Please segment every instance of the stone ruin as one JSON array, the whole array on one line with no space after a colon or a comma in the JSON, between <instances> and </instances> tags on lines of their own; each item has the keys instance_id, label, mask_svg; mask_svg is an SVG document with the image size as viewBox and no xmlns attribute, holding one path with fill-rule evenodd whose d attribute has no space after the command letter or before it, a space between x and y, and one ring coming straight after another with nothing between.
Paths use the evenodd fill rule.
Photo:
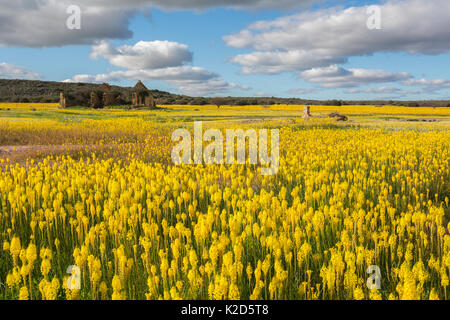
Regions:
<instances>
[{"instance_id":1,"label":"stone ruin","mask_svg":"<svg viewBox=\"0 0 450 320\"><path fill-rule=\"evenodd\" d=\"M127 104L120 93L114 92L109 84L105 83L98 87L98 90L92 91L88 91L84 90L69 94L62 92L60 94L60 108L64 108L72 106L83 106L97 109L114 105L122 105ZM139 80L135 86L131 90L131 108L137 108L146 107L151 108L155 108L156 106L154 97L150 90Z\"/></svg>"},{"instance_id":2,"label":"stone ruin","mask_svg":"<svg viewBox=\"0 0 450 320\"><path fill-rule=\"evenodd\" d=\"M121 95L118 93L112 92L111 86L108 83L104 83L100 86L98 91L92 91L90 94L90 99L89 106L92 108L101 108L117 104L120 104L121 99Z\"/></svg>"},{"instance_id":3,"label":"stone ruin","mask_svg":"<svg viewBox=\"0 0 450 320\"><path fill-rule=\"evenodd\" d=\"M310 111L310 107L309 106L305 106L303 109L303 118L306 119L310 119L312 116Z\"/></svg>"},{"instance_id":4,"label":"stone ruin","mask_svg":"<svg viewBox=\"0 0 450 320\"><path fill-rule=\"evenodd\" d=\"M120 100L120 94L119 94L112 92L111 88L109 84L104 83L103 85L102 83L101 89L103 92L102 100L102 104L105 106L109 106L112 105L117 104L118 100L119 98Z\"/></svg>"},{"instance_id":5,"label":"stone ruin","mask_svg":"<svg viewBox=\"0 0 450 320\"><path fill-rule=\"evenodd\" d=\"M149 107L153 108L156 107L154 98L152 94L143 83L139 80L132 90L132 107L134 108L145 107Z\"/></svg>"},{"instance_id":6,"label":"stone ruin","mask_svg":"<svg viewBox=\"0 0 450 320\"><path fill-rule=\"evenodd\" d=\"M100 94L97 92L92 91L90 94L90 99L89 106L92 108L101 108L104 106L101 97L100 99L101 93Z\"/></svg>"},{"instance_id":7,"label":"stone ruin","mask_svg":"<svg viewBox=\"0 0 450 320\"><path fill-rule=\"evenodd\" d=\"M60 108L66 108L67 106L66 98L64 93L62 91L60 94Z\"/></svg>"}]
</instances>

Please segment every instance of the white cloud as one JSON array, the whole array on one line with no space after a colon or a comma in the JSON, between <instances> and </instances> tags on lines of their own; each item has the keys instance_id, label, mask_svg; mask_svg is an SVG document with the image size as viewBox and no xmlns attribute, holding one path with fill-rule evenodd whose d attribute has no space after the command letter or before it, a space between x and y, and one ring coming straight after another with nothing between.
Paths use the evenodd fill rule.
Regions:
<instances>
[{"instance_id":1,"label":"white cloud","mask_svg":"<svg viewBox=\"0 0 450 320\"><path fill-rule=\"evenodd\" d=\"M313 94L317 92L317 89L313 88L294 88L294 89L287 90L289 94L298 95L302 95Z\"/></svg>"},{"instance_id":2,"label":"white cloud","mask_svg":"<svg viewBox=\"0 0 450 320\"><path fill-rule=\"evenodd\" d=\"M153 80L158 80L166 82L177 87L180 93L191 95L211 95L226 92L233 89L244 90L249 90L249 87L226 82L217 74L200 67L188 66L182 64L192 61L192 54L189 50L188 46L174 42L160 41L146 42L142 41L130 46L124 46L116 48L104 41L93 46L92 50L91 57L96 58L101 57L105 58L113 65L127 69L123 70L114 71L104 74L92 75L82 74L76 75L70 79L65 80L65 82L92 82L96 83L109 82L119 82L122 80L128 80L133 81L142 80L146 81Z\"/></svg>"},{"instance_id":3,"label":"white cloud","mask_svg":"<svg viewBox=\"0 0 450 320\"><path fill-rule=\"evenodd\" d=\"M86 1L68 0L24 0L18 1L0 0L0 45L7 46L42 47L84 44L92 44L95 40L108 39L124 39L132 37L132 33L129 29L129 21L142 7L137 5L125 7L108 6L105 1L103 5L93 6ZM66 22L70 15L66 9L71 5L80 5L82 12L80 30L68 30Z\"/></svg>"},{"instance_id":4,"label":"white cloud","mask_svg":"<svg viewBox=\"0 0 450 320\"><path fill-rule=\"evenodd\" d=\"M238 55L230 60L230 62L238 64L242 66L241 74L277 74L282 72L298 70L305 70L316 67L325 67L331 64L344 63L346 59L339 57L328 56L328 57L317 55L312 52L308 52L304 50L294 50L290 51L258 52Z\"/></svg>"},{"instance_id":5,"label":"white cloud","mask_svg":"<svg viewBox=\"0 0 450 320\"><path fill-rule=\"evenodd\" d=\"M260 21L252 24L247 28L238 33L223 37L228 46L256 50L247 54L240 54L230 61L240 64L244 73L277 73L287 71L300 71L312 68L319 68L327 65L346 62L349 56L369 55L378 52L401 52L431 54L450 53L450 0L410 0L396 1L390 0L381 6L382 30L370 30L367 26L368 15L366 6L339 9L335 8L310 12L305 12L283 17L269 21Z\"/></svg>"},{"instance_id":6,"label":"white cloud","mask_svg":"<svg viewBox=\"0 0 450 320\"><path fill-rule=\"evenodd\" d=\"M330 88L346 88L375 83L394 82L411 79L413 76L405 72L399 73L390 72L382 70L354 69L345 69L336 65L324 68L315 68L302 72L301 75L305 80L314 83L320 83L321 87Z\"/></svg>"},{"instance_id":7,"label":"white cloud","mask_svg":"<svg viewBox=\"0 0 450 320\"><path fill-rule=\"evenodd\" d=\"M103 75L92 76L94 75L82 74L78 74L69 79L64 80L61 82L70 83L100 83L102 82L101 77Z\"/></svg>"},{"instance_id":8,"label":"white cloud","mask_svg":"<svg viewBox=\"0 0 450 320\"><path fill-rule=\"evenodd\" d=\"M197 96L214 95L227 92L233 89L237 89L243 91L247 91L251 89L249 86L243 86L233 83L229 83L224 80L220 77L216 77L218 78L213 78L206 81L169 81L169 83L173 84L178 86L178 90L186 95Z\"/></svg>"},{"instance_id":9,"label":"white cloud","mask_svg":"<svg viewBox=\"0 0 450 320\"><path fill-rule=\"evenodd\" d=\"M344 93L351 94L356 94L361 93L364 91L359 89L353 88L351 89L344 90Z\"/></svg>"},{"instance_id":10,"label":"white cloud","mask_svg":"<svg viewBox=\"0 0 450 320\"><path fill-rule=\"evenodd\" d=\"M267 9L279 9L302 8L311 4L316 0L280 0L276 1L268 0L185 0L51 0L0 0L0 46L48 47L69 45L92 44L96 41L108 39L126 39L131 38L133 34L129 27L130 21L137 13L149 14L152 7L170 10L186 9L191 10L200 10L208 8L221 7L250 10ZM81 9L81 30L69 30L66 26L66 22L69 16L66 9L71 5L78 5Z\"/></svg>"},{"instance_id":11,"label":"white cloud","mask_svg":"<svg viewBox=\"0 0 450 320\"><path fill-rule=\"evenodd\" d=\"M424 88L420 90L418 90L419 93L428 92L434 92L450 88L450 80L442 79L430 79L432 80L421 78L423 79L411 79L406 81L400 82L404 85L411 86L420 86Z\"/></svg>"},{"instance_id":12,"label":"white cloud","mask_svg":"<svg viewBox=\"0 0 450 320\"><path fill-rule=\"evenodd\" d=\"M166 41L153 41L151 42L141 41L132 46L127 45L116 48L106 41L103 41L93 46L91 56L93 58L101 57L107 59L112 65L129 69L155 69L180 66L187 62L192 62L192 55L187 45Z\"/></svg>"},{"instance_id":13,"label":"white cloud","mask_svg":"<svg viewBox=\"0 0 450 320\"><path fill-rule=\"evenodd\" d=\"M382 94L390 94L394 93L403 92L402 90L396 87L388 86L383 86L381 87L373 88L369 88L364 90L358 89L350 89L343 91L346 93L350 94L363 93Z\"/></svg>"},{"instance_id":14,"label":"white cloud","mask_svg":"<svg viewBox=\"0 0 450 320\"><path fill-rule=\"evenodd\" d=\"M38 79L42 78L42 75L38 73L35 73L26 68L2 62L1 64L0 62L0 78L15 79Z\"/></svg>"},{"instance_id":15,"label":"white cloud","mask_svg":"<svg viewBox=\"0 0 450 320\"><path fill-rule=\"evenodd\" d=\"M99 75L99 81L112 81L124 79L131 80L137 80L141 79L148 80L177 81L206 81L219 76L205 69L198 67L182 66L184 67L175 67L158 69L148 70L136 70L114 71L104 75Z\"/></svg>"},{"instance_id":16,"label":"white cloud","mask_svg":"<svg viewBox=\"0 0 450 320\"><path fill-rule=\"evenodd\" d=\"M316 0L279 0L275 1L271 0L128 0L127 5L142 4L149 4L155 7L168 10L201 10L209 8L228 8L249 10L272 9L298 9L308 7L315 2L320 2ZM123 0L85 0L93 4L100 5L109 4L122 6L124 2Z\"/></svg>"},{"instance_id":17,"label":"white cloud","mask_svg":"<svg viewBox=\"0 0 450 320\"><path fill-rule=\"evenodd\" d=\"M368 93L381 94L390 94L401 91L400 90L400 89L395 87L389 86L382 86L384 87L372 88L367 89L364 91Z\"/></svg>"},{"instance_id":18,"label":"white cloud","mask_svg":"<svg viewBox=\"0 0 450 320\"><path fill-rule=\"evenodd\" d=\"M178 81L206 81L220 76L207 70L199 67L181 66L183 67L175 67L156 69L151 69L147 70L143 69L137 70L127 70L113 71L106 74L99 74L94 76L83 74L74 76L72 79L64 80L67 82L99 82L97 83L106 82L111 82L125 80L147 80Z\"/></svg>"},{"instance_id":19,"label":"white cloud","mask_svg":"<svg viewBox=\"0 0 450 320\"><path fill-rule=\"evenodd\" d=\"M175 67L147 70L132 70L114 71L106 74L90 75L83 74L74 76L70 79L65 80L65 82L91 82L95 83L110 82L119 82L122 80L128 80L132 81L143 80L143 81L156 80L164 81L172 85L176 86L181 93L191 95L211 95L226 92L233 89L248 90L249 87L226 82L217 74L200 67L183 66L181 67Z\"/></svg>"},{"instance_id":20,"label":"white cloud","mask_svg":"<svg viewBox=\"0 0 450 320\"><path fill-rule=\"evenodd\" d=\"M410 80L400 81L400 85L409 86L422 87L418 89L397 88L392 86L385 86L374 88L362 89L358 89L354 88L345 90L344 93L351 94L365 93L378 94L398 94L397 98L400 97L412 95L432 95L437 94L440 90L450 89L450 80L442 79L408 79Z\"/></svg>"}]
</instances>

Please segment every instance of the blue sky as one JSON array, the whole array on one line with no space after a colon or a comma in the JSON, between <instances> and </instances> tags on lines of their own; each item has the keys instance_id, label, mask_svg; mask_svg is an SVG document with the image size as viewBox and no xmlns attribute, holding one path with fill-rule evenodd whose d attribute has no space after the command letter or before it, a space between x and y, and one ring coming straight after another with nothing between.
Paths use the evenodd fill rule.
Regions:
<instances>
[{"instance_id":1,"label":"blue sky","mask_svg":"<svg viewBox=\"0 0 450 320\"><path fill-rule=\"evenodd\" d=\"M40 1L28 0L13 4L6 0L0 0L3 9L0 15L0 78L42 79L51 81L104 82L128 86L140 79L150 88L191 95L224 96L264 96L297 97L316 99L399 99L403 100L450 99L450 5L448 0L430 0L425 3L418 0L368 1L347 1L281 0L274 2L263 0L190 0L133 0L129 1L109 0ZM71 15L66 12L67 6L74 3L80 7L80 29L70 30L64 24ZM380 23L380 28L368 29L367 19ZM366 8L371 5L377 5L375 13L368 13Z\"/></svg>"}]
</instances>

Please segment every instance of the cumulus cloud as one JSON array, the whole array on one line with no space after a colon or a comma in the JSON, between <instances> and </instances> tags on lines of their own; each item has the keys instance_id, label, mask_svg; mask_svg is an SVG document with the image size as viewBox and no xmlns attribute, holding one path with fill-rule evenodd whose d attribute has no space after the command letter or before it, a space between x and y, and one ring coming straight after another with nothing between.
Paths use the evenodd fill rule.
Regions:
<instances>
[{"instance_id":1,"label":"cumulus cloud","mask_svg":"<svg viewBox=\"0 0 450 320\"><path fill-rule=\"evenodd\" d=\"M189 95L193 96L197 96L214 95L227 92L233 89L239 89L237 90L247 91L251 89L249 86L243 86L233 83L229 83L219 77L205 81L169 81L169 83L173 84L178 86L178 90L183 93Z\"/></svg>"},{"instance_id":2,"label":"cumulus cloud","mask_svg":"<svg viewBox=\"0 0 450 320\"><path fill-rule=\"evenodd\" d=\"M122 70L112 71L108 73L95 75L82 74L76 75L70 79L65 80L65 82L92 82L96 83L109 82L119 82L123 80L128 80L133 81L142 80L146 81L153 80L165 81L171 85L176 86L180 92L190 95L208 95L226 92L233 89L248 90L248 87L226 82L219 74L212 72L200 67L190 66L183 65L187 62L192 61L192 55L187 45L167 41L139 42L131 46L122 46L117 48L108 43L103 41L93 46L91 54L92 58L105 58L113 65L127 70Z\"/></svg>"},{"instance_id":3,"label":"cumulus cloud","mask_svg":"<svg viewBox=\"0 0 450 320\"><path fill-rule=\"evenodd\" d=\"M238 48L246 48L256 51L236 56L231 61L242 66L242 73L277 73L287 71L300 71L312 68L319 68L327 65L346 62L350 56L369 55L378 52L402 52L428 54L450 53L450 1L446 0L404 0L402 1L389 1L380 6L382 30L372 30L367 27L368 14L366 6L338 9L334 8L309 12L304 12L268 21L260 21L252 24L247 28L237 33L223 38L227 45Z\"/></svg>"},{"instance_id":4,"label":"cumulus cloud","mask_svg":"<svg viewBox=\"0 0 450 320\"><path fill-rule=\"evenodd\" d=\"M440 90L450 89L450 80L442 79L411 79L403 81L399 83L405 86L416 87L421 87L417 89L405 88L401 88L390 86L384 86L375 88L359 89L353 88L345 90L344 93L351 94L365 93L378 94L398 94L397 98L409 95L421 95L425 94L430 95L437 94Z\"/></svg>"},{"instance_id":5,"label":"cumulus cloud","mask_svg":"<svg viewBox=\"0 0 450 320\"><path fill-rule=\"evenodd\" d=\"M0 62L0 78L15 79L38 79L42 78L42 75L38 73L35 73L26 68L2 62L1 64Z\"/></svg>"},{"instance_id":6,"label":"cumulus cloud","mask_svg":"<svg viewBox=\"0 0 450 320\"><path fill-rule=\"evenodd\" d=\"M383 94L390 94L402 91L399 88L390 86L382 86L384 87L372 88L367 89L364 91L368 93Z\"/></svg>"},{"instance_id":7,"label":"cumulus cloud","mask_svg":"<svg viewBox=\"0 0 450 320\"><path fill-rule=\"evenodd\" d=\"M316 67L324 67L333 64L342 63L346 61L346 59L341 57L325 56L321 56L304 50L293 50L289 51L259 52L238 55L230 60L230 62L238 64L242 66L241 74L278 74L282 72L298 70L305 70Z\"/></svg>"},{"instance_id":8,"label":"cumulus cloud","mask_svg":"<svg viewBox=\"0 0 450 320\"><path fill-rule=\"evenodd\" d=\"M176 67L148 70L132 70L114 71L106 74L90 75L82 74L76 75L70 79L65 80L64 82L80 82L87 83L118 82L124 80L136 81L141 80L145 81L156 80L165 81L171 85L176 86L179 91L184 94L196 96L208 95L226 92L233 89L250 90L248 86L241 86L233 83L229 83L222 79L220 75L199 67L181 66L183 67Z\"/></svg>"},{"instance_id":9,"label":"cumulus cloud","mask_svg":"<svg viewBox=\"0 0 450 320\"><path fill-rule=\"evenodd\" d=\"M294 88L294 89L287 90L289 94L298 95L302 95L313 94L317 92L317 89L315 88Z\"/></svg>"},{"instance_id":10,"label":"cumulus cloud","mask_svg":"<svg viewBox=\"0 0 450 320\"><path fill-rule=\"evenodd\" d=\"M93 46L91 55L92 59L101 57L107 59L112 65L129 69L154 69L180 66L187 62L191 62L193 54L189 50L187 45L166 41L153 41L151 42L141 41L132 46L126 45L116 48L106 41L103 41Z\"/></svg>"},{"instance_id":11,"label":"cumulus cloud","mask_svg":"<svg viewBox=\"0 0 450 320\"><path fill-rule=\"evenodd\" d=\"M242 9L246 10L249 9L253 10L266 9L279 9L283 10L288 9L296 9L308 7L315 2L320 2L316 0L280 0L276 1L270 0L187 0L126 0L127 5L136 5L149 4L155 7L168 10L201 10L209 8L219 8L217 7L225 8ZM124 0L83 0L96 5L106 5L104 4L123 6Z\"/></svg>"},{"instance_id":12,"label":"cumulus cloud","mask_svg":"<svg viewBox=\"0 0 450 320\"><path fill-rule=\"evenodd\" d=\"M381 94L389 94L403 92L402 90L396 87L388 86L384 86L380 87L374 88L369 88L364 90L360 89L349 89L344 91L345 93L350 94L364 93Z\"/></svg>"},{"instance_id":13,"label":"cumulus cloud","mask_svg":"<svg viewBox=\"0 0 450 320\"><path fill-rule=\"evenodd\" d=\"M395 82L400 81L405 81L412 78L411 74L404 72L398 73L381 70L357 69L345 69L336 65L331 65L333 66L322 68L315 68L302 72L301 75L306 81L314 83L321 83L320 87L331 88L346 88L375 83Z\"/></svg>"},{"instance_id":14,"label":"cumulus cloud","mask_svg":"<svg viewBox=\"0 0 450 320\"><path fill-rule=\"evenodd\" d=\"M64 81L69 82L82 82L86 79L86 82L111 82L125 80L130 80L134 81L141 80L155 80L170 81L174 82L179 81L206 81L220 76L207 70L199 67L181 66L183 67L176 67L147 70L142 69L138 70L124 70L114 71L104 74L99 74L94 76L86 75L77 75L70 79Z\"/></svg>"},{"instance_id":15,"label":"cumulus cloud","mask_svg":"<svg viewBox=\"0 0 450 320\"><path fill-rule=\"evenodd\" d=\"M216 7L223 7L239 9L277 9L301 8L311 4L315 0L281 0L277 1L267 0L187 0L75 0L0 0L0 46L49 47L58 46L92 44L96 41L108 39L126 39L131 38L133 34L129 27L130 21L136 14L141 13L148 14L153 7L171 10L183 9L194 10L199 10ZM70 15L66 12L70 5L80 6L81 12L81 30L69 30L65 25Z\"/></svg>"},{"instance_id":16,"label":"cumulus cloud","mask_svg":"<svg viewBox=\"0 0 450 320\"><path fill-rule=\"evenodd\" d=\"M132 37L132 33L129 29L129 19L144 8L138 5L126 7L110 6L105 3L101 5L90 5L88 1L56 0L24 0L18 1L0 0L1 9L0 16L0 45L7 46L42 47L87 44L91 44L95 41L103 39L124 39ZM69 30L66 24L70 15L66 12L70 5L79 5L81 9L81 29Z\"/></svg>"},{"instance_id":17,"label":"cumulus cloud","mask_svg":"<svg viewBox=\"0 0 450 320\"><path fill-rule=\"evenodd\" d=\"M411 79L403 81L399 83L405 86L416 87L422 87L417 89L405 88L401 88L390 86L384 86L375 88L361 89L349 89L344 91L345 93L350 94L362 93L381 94L398 94L397 98L409 95L421 95L425 94L430 95L437 94L439 91L450 88L450 80L442 79Z\"/></svg>"},{"instance_id":18,"label":"cumulus cloud","mask_svg":"<svg viewBox=\"0 0 450 320\"><path fill-rule=\"evenodd\" d=\"M421 78L423 79L410 79L402 82L403 85L412 86L419 86L423 87L423 89L417 91L420 93L424 92L422 91L429 92L434 92L450 88L450 80L442 79L427 79Z\"/></svg>"},{"instance_id":19,"label":"cumulus cloud","mask_svg":"<svg viewBox=\"0 0 450 320\"><path fill-rule=\"evenodd\" d=\"M86 74L78 74L69 79L64 80L61 82L70 83L100 83L102 82L101 77L103 75L95 75L97 76Z\"/></svg>"}]
</instances>

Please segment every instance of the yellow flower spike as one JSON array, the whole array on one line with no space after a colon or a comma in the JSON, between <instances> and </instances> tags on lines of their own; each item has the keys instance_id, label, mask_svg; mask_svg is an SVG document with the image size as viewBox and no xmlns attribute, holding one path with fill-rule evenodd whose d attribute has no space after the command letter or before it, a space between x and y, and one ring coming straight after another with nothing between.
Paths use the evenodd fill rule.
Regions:
<instances>
[{"instance_id":1,"label":"yellow flower spike","mask_svg":"<svg viewBox=\"0 0 450 320\"><path fill-rule=\"evenodd\" d=\"M102 300L106 300L107 298L107 293L108 289L107 285L103 280L100 284L99 289L100 295L101 293L101 298Z\"/></svg>"},{"instance_id":2,"label":"yellow flower spike","mask_svg":"<svg viewBox=\"0 0 450 320\"><path fill-rule=\"evenodd\" d=\"M379 265L383 276L389 276L392 285L383 289L383 298L395 299L446 298L450 249L447 220L448 201L446 183L449 172L448 156L450 147L448 130L436 129L443 123L423 124L419 131L414 123L396 124L403 131L383 128L345 126L346 131L327 127L337 125L328 119L312 119L308 121L269 120L249 125L258 129L274 126L280 129L280 164L278 174L262 177L257 166L209 166L173 165L170 158L172 130L182 122L156 124L146 118L155 116L156 111L108 110L95 111L113 118L97 120L22 122L0 121L0 132L25 133L29 136L42 138L43 132L52 132L47 138L70 149L71 144L90 146L72 156L61 155L26 160L21 164L0 159L0 221L3 247L12 256L7 260L6 285L17 293L22 285L42 299L55 296L49 277L65 278L64 270L52 268L62 263L61 249L73 251L71 263L80 267L83 287L83 297L135 299L146 298L225 299L239 295L240 299L287 298L324 299L379 298L379 293L365 292L368 265ZM360 106L342 106L342 113L361 118L363 113L404 115L411 118L413 114L450 114L446 109ZM253 106L252 112L284 111L290 116L300 112L297 107L276 105L268 108ZM19 238L24 239L20 225L30 230L29 242L35 245L38 256L29 260L31 249L22 248ZM312 106L312 112L325 115L336 110L331 106ZM64 280L61 284L68 299L80 299L80 290L67 290ZM247 111L238 106L221 111L230 116L240 116ZM149 287L141 294L133 289L144 277ZM120 279L120 290L112 290L115 276ZM172 112L192 116L182 106ZM84 117L93 110L73 110ZM37 262L41 276L32 269ZM206 105L200 110L218 111ZM222 128L248 126L228 124Z\"/></svg>"},{"instance_id":3,"label":"yellow flower spike","mask_svg":"<svg viewBox=\"0 0 450 320\"><path fill-rule=\"evenodd\" d=\"M29 295L27 287L24 286L20 288L19 295L19 300L29 300Z\"/></svg>"},{"instance_id":4,"label":"yellow flower spike","mask_svg":"<svg viewBox=\"0 0 450 320\"><path fill-rule=\"evenodd\" d=\"M112 300L121 300L123 299L122 294L122 284L120 279L118 275L114 275L112 282L113 293L112 294Z\"/></svg>"},{"instance_id":5,"label":"yellow flower spike","mask_svg":"<svg viewBox=\"0 0 450 320\"><path fill-rule=\"evenodd\" d=\"M17 260L17 258L19 255L21 251L20 239L17 237L13 237L10 244L9 249L14 261L14 264L16 264Z\"/></svg>"}]
</instances>

